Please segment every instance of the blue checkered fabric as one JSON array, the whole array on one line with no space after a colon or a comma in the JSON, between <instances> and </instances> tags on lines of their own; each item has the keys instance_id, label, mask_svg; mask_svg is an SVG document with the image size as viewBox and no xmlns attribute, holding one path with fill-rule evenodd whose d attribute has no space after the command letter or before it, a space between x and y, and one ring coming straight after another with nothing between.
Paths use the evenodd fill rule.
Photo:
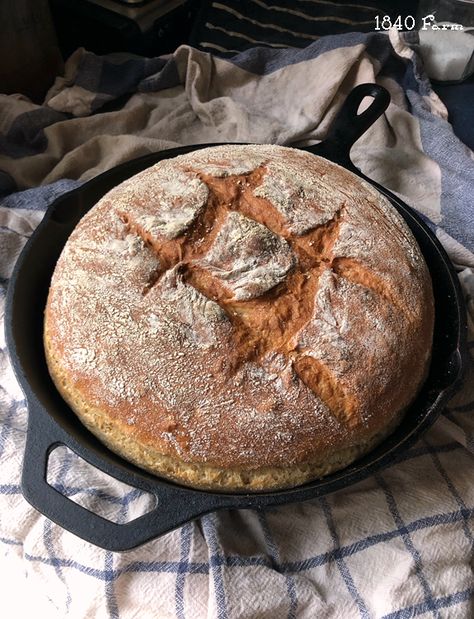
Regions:
<instances>
[{"instance_id":1,"label":"blue checkered fabric","mask_svg":"<svg viewBox=\"0 0 474 619\"><path fill-rule=\"evenodd\" d=\"M320 499L261 512L230 510L205 516L130 552L116 553L98 549L57 526L30 507L21 496L20 475L28 408L10 367L3 334L0 339L0 541L5 551L0 561L21 558L25 579L20 591L35 583L60 617L87 618L297 618L471 618L474 613L473 545L474 487L474 281L472 184L474 157L455 137L417 62L416 53L401 40L361 35L346 35L316 42L305 50L249 50L229 61L214 59L205 53L181 47L172 59L149 61L128 59L126 80L116 67L125 59L84 56L73 68L77 75L56 86L51 98L60 117L34 114L28 119L26 107L16 118L16 129L4 137L1 165L20 187L42 182L43 186L7 195L0 204L0 315L2 319L7 285L16 258L52 200L103 168L97 153L102 152L109 165L143 152L144 136L129 127L144 126L144 108L168 121L146 135L148 149L185 141L183 125L177 134L172 119L180 113L192 141L212 141L218 129L222 139L246 139L237 134L232 115L247 109L247 130L255 129L261 141L303 142L318 138L349 87L370 77L391 88L392 104L367 141L353 151L366 172L396 190L428 217L455 264L466 297L471 361L463 388L424 438L375 476ZM55 449L48 464L48 482L72 500L118 523L129 522L152 507L151 497L101 474L65 447ZM102 104L131 89L135 93L122 110L99 111ZM308 97L303 85L319 76L322 65L327 68L324 94L313 83L314 99ZM301 116L281 110L290 100L304 107ZM83 145L77 143L73 125L83 129ZM251 115L254 101L266 118ZM273 83L278 82L279 98L270 96ZM296 77L299 81L299 101L293 98ZM205 88L199 87L199 71L204 71ZM54 180L68 171L70 180ZM28 141L32 131L42 139ZM129 111L140 109L138 121ZM299 123L308 122L306 133Z\"/></svg>"}]
</instances>

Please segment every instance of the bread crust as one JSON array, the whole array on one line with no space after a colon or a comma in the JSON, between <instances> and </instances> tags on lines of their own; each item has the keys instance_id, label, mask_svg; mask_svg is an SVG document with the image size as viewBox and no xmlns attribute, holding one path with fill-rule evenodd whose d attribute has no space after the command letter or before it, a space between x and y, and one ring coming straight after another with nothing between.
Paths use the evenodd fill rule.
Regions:
<instances>
[{"instance_id":1,"label":"bread crust","mask_svg":"<svg viewBox=\"0 0 474 619\"><path fill-rule=\"evenodd\" d=\"M44 341L49 370L57 388L85 425L113 450L146 470L189 486L222 491L258 491L291 487L343 468L376 445L396 427L424 381L430 362L434 315L433 297L428 269L408 227L386 199L354 174L320 157L287 147L234 145L209 148L161 162L110 190L81 220L65 246L54 272L46 307Z\"/></svg>"}]
</instances>

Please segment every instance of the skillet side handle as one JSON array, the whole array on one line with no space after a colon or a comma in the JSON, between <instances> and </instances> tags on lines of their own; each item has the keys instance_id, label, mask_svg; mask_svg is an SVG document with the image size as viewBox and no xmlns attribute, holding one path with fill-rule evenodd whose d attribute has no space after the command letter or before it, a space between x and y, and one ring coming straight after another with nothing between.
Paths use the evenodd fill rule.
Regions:
<instances>
[{"instance_id":1,"label":"skillet side handle","mask_svg":"<svg viewBox=\"0 0 474 619\"><path fill-rule=\"evenodd\" d=\"M86 541L107 550L122 551L132 549L172 530L197 517L227 506L226 498L164 484L158 489L153 484L153 489L136 483L136 487L155 495L156 507L151 511L125 524L117 524L94 513L76 503L59 492L47 482L47 471L49 455L56 446L67 444L60 438L54 437L54 428L35 420L41 417L30 410L22 477L22 492L25 499L35 508L55 523ZM122 480L130 483L130 479Z\"/></svg>"},{"instance_id":2,"label":"skillet side handle","mask_svg":"<svg viewBox=\"0 0 474 619\"><path fill-rule=\"evenodd\" d=\"M386 110L390 102L390 94L385 88L374 83L365 83L357 86L351 91L344 102L330 128L326 138L319 144L303 148L311 153L322 156L347 167L354 168L349 155L352 146L374 123ZM364 111L358 114L358 110L365 97L373 97L373 101Z\"/></svg>"}]
</instances>

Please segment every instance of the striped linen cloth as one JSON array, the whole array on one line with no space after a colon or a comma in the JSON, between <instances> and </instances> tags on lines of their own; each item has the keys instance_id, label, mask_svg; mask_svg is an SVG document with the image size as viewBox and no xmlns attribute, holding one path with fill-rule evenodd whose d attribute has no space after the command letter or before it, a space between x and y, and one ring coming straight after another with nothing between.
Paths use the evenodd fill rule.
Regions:
<instances>
[{"instance_id":1,"label":"striped linen cloth","mask_svg":"<svg viewBox=\"0 0 474 619\"><path fill-rule=\"evenodd\" d=\"M464 387L426 436L381 472L353 486L320 499L261 512L231 510L207 515L133 551L118 553L101 550L64 531L31 508L21 497L20 474L27 419L26 403L13 376L2 334L0 342L0 541L4 549L0 561L5 570L14 559L22 565L24 581L17 585L25 598L33 587L42 594L53 616L78 618L309 618L344 618L473 617L474 608L473 549L474 485L474 363L469 368ZM353 159L370 176L395 191L427 218L455 262L466 297L469 319L469 351L474 358L474 209L473 205L474 155L453 134L444 108L424 77L415 46L393 32L388 36L371 33L326 37L301 50L254 48L227 60L182 46L170 58L148 59L118 55L100 58L80 50L68 63L66 76L58 80L42 107L18 97L0 97L0 164L6 188L14 183L20 191L5 196L0 205L0 313L2 317L8 280L18 254L53 199L113 165L142 154L183 143L222 141L274 142L291 145L309 144L323 137L346 95L357 83L375 81L389 88L393 99L386 113L353 148ZM150 507L149 497L94 470L65 447L54 450L48 466L48 482L70 498L117 522L131 521Z\"/></svg>"},{"instance_id":2,"label":"striped linen cloth","mask_svg":"<svg viewBox=\"0 0 474 619\"><path fill-rule=\"evenodd\" d=\"M416 15L418 2L411 0L393 0L389 1L367 0L350 3L340 0L203 0L190 40L192 45L209 52L230 55L258 45L263 45L275 48L294 47L304 47L328 34L341 34L354 31L365 32L373 32L376 22L380 23L386 15L394 22L399 15L402 21L408 16Z\"/></svg>"}]
</instances>

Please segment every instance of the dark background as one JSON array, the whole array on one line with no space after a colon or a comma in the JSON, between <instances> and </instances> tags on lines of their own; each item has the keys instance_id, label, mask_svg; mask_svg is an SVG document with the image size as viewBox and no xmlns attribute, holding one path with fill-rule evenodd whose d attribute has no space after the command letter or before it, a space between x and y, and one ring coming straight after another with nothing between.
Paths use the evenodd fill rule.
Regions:
<instances>
[{"instance_id":1,"label":"dark background","mask_svg":"<svg viewBox=\"0 0 474 619\"><path fill-rule=\"evenodd\" d=\"M180 43L188 43L196 47L216 53L220 50L205 44L216 45L225 49L243 50L256 45L255 40L264 45L284 45L303 47L312 41L309 36L320 36L355 31L369 32L374 30L376 16L389 15L393 21L398 16L416 15L418 1L396 0L388 1L360 0L361 8L354 9L355 2L335 0L328 4L323 4L291 0L219 0L186 0L176 7L164 0L154 0L128 5L124 2L107 2L107 7L117 6L115 10L99 6L91 0L49 0L61 50L65 58L78 47L82 46L99 54L118 51L125 51L151 56L172 52ZM137 13L144 12L152 5L160 6L165 10L168 5L171 9L157 19L152 27L143 32L134 19L120 14L119 7L132 7ZM278 7L307 15L309 19L283 11L278 11ZM333 18L322 21L310 19L318 17ZM269 28L257 24L270 24ZM229 32L238 33L233 37Z\"/></svg>"}]
</instances>

